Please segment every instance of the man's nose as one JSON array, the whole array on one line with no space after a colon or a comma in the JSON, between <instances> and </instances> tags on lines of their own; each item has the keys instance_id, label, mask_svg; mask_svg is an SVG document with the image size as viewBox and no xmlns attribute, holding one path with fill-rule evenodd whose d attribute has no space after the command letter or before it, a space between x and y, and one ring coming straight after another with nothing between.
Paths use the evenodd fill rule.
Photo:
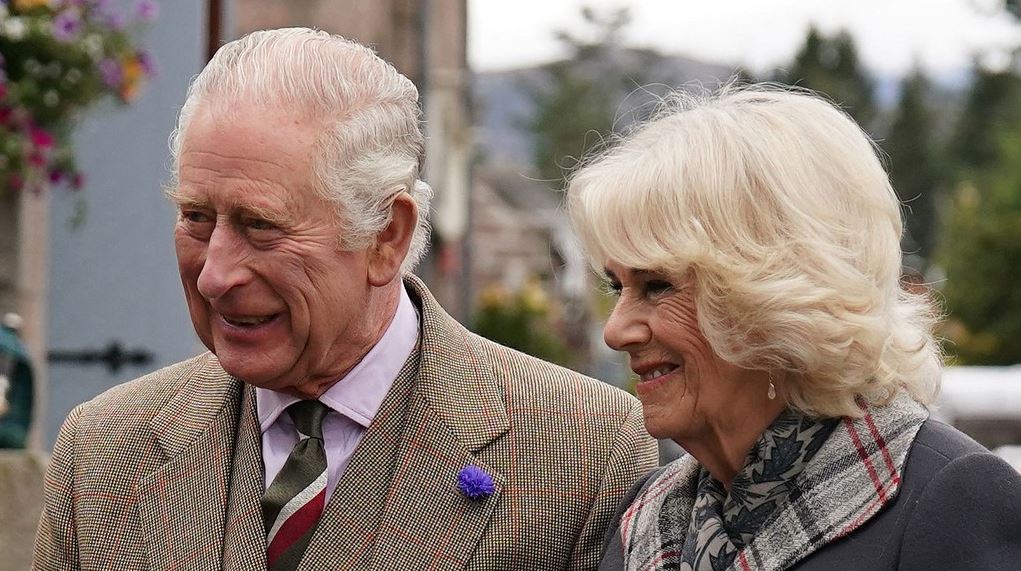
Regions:
<instances>
[{"instance_id":1,"label":"man's nose","mask_svg":"<svg viewBox=\"0 0 1021 571\"><path fill-rule=\"evenodd\" d=\"M197 281L197 287L200 294L208 300L220 298L232 289L246 283L251 275L245 264L247 255L244 246L244 242L230 226L228 222L222 221L217 223L209 239L205 260Z\"/></svg>"},{"instance_id":2,"label":"man's nose","mask_svg":"<svg viewBox=\"0 0 1021 571\"><path fill-rule=\"evenodd\" d=\"M633 305L622 299L615 306L604 327L604 342L611 348L618 351L627 351L631 347L647 343L650 339L650 331L646 320Z\"/></svg>"}]
</instances>

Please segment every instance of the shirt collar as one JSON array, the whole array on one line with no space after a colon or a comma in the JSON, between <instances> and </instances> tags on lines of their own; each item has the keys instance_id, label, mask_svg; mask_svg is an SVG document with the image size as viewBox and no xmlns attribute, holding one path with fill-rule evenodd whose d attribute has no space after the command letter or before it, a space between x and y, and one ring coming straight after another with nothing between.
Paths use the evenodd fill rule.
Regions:
<instances>
[{"instance_id":1,"label":"shirt collar","mask_svg":"<svg viewBox=\"0 0 1021 571\"><path fill-rule=\"evenodd\" d=\"M400 287L399 303L393 318L382 337L352 370L320 396L319 400L335 411L351 419L366 428L371 424L385 397L407 359L415 348L419 335L419 321L418 312L402 283ZM273 425L287 407L301 399L291 395L256 387L255 392L261 431L265 432Z\"/></svg>"}]
</instances>

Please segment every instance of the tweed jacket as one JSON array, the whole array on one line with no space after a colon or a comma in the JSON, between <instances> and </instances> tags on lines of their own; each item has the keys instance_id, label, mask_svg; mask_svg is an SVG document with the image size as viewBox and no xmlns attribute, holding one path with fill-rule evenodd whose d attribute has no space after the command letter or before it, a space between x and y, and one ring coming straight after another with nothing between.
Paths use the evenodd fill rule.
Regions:
<instances>
[{"instance_id":1,"label":"tweed jacket","mask_svg":"<svg viewBox=\"0 0 1021 571\"><path fill-rule=\"evenodd\" d=\"M656 465L656 447L644 430L639 402L620 390L503 347L471 334L443 312L420 281L409 275L404 282L422 314L419 348L407 361L330 498L300 568L307 571L333 569L595 569L602 537L618 501L639 476ZM266 570L266 543L260 507L264 476L253 389L223 371L214 355L205 354L119 386L74 409L61 429L45 482L45 504L36 544L34 570ZM471 464L491 474L496 488L491 496L474 501L457 492L458 471Z\"/></svg>"},{"instance_id":2,"label":"tweed jacket","mask_svg":"<svg viewBox=\"0 0 1021 571\"><path fill-rule=\"evenodd\" d=\"M812 462L836 466L833 477L810 483L791 493L789 504L764 523L753 542L743 549L728 570L736 571L793 569L799 571L881 570L924 571L936 570L1021 569L1021 476L1005 462L957 430L931 418L914 426L881 408L859 420L842 422ZM672 468L679 479L693 479L698 473L698 463L690 455L653 472L637 483L624 499L607 534L600 571L627 569L621 537L621 522L628 523L627 511L658 492L653 489ZM899 458L897 441L909 435L905 457ZM864 494L847 483L871 481Z\"/></svg>"}]
</instances>

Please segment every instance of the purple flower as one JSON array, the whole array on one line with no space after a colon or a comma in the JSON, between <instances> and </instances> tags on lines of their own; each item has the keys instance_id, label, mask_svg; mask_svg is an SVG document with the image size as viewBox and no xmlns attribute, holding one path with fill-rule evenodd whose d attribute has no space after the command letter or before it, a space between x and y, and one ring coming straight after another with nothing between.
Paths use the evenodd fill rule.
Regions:
<instances>
[{"instance_id":1,"label":"purple flower","mask_svg":"<svg viewBox=\"0 0 1021 571\"><path fill-rule=\"evenodd\" d=\"M69 9L58 13L53 20L52 27L52 33L55 39L61 42L70 42L77 38L82 27L81 19L77 11Z\"/></svg>"},{"instance_id":2,"label":"purple flower","mask_svg":"<svg viewBox=\"0 0 1021 571\"><path fill-rule=\"evenodd\" d=\"M489 496L493 494L495 487L491 476L484 470L476 466L468 465L461 470L458 475L457 487L462 494L473 500L481 499Z\"/></svg>"},{"instance_id":3,"label":"purple flower","mask_svg":"<svg viewBox=\"0 0 1021 571\"><path fill-rule=\"evenodd\" d=\"M159 4L153 0L140 0L135 6L134 12L137 19L146 23L150 23L157 19L159 15Z\"/></svg>"},{"instance_id":4,"label":"purple flower","mask_svg":"<svg viewBox=\"0 0 1021 571\"><path fill-rule=\"evenodd\" d=\"M102 60L98 64L99 70L104 84L108 87L113 88L119 87L122 81L123 77L121 66L116 60L107 58Z\"/></svg>"},{"instance_id":5,"label":"purple flower","mask_svg":"<svg viewBox=\"0 0 1021 571\"><path fill-rule=\"evenodd\" d=\"M137 62L147 76L156 76L158 73L158 69L155 61L149 52L141 50L136 54Z\"/></svg>"},{"instance_id":6,"label":"purple flower","mask_svg":"<svg viewBox=\"0 0 1021 571\"><path fill-rule=\"evenodd\" d=\"M110 12L106 14L106 25L111 29L115 31L123 30L127 24L127 18L122 13L116 12Z\"/></svg>"}]
</instances>

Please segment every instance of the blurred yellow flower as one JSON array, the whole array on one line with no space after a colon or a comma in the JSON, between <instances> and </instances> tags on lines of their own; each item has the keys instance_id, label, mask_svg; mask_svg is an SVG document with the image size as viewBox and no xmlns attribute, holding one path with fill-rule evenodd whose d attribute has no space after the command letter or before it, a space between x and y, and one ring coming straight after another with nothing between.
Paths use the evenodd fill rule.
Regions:
<instances>
[{"instance_id":1,"label":"blurred yellow flower","mask_svg":"<svg viewBox=\"0 0 1021 571\"><path fill-rule=\"evenodd\" d=\"M120 90L120 94L123 100L130 103L137 96L142 83L146 76L144 68L136 57L130 56L122 59L122 84Z\"/></svg>"},{"instance_id":2,"label":"blurred yellow flower","mask_svg":"<svg viewBox=\"0 0 1021 571\"><path fill-rule=\"evenodd\" d=\"M50 0L14 0L13 7L21 10L25 10L40 7L50 7Z\"/></svg>"},{"instance_id":3,"label":"blurred yellow flower","mask_svg":"<svg viewBox=\"0 0 1021 571\"><path fill-rule=\"evenodd\" d=\"M481 292L479 298L480 306L484 308L496 308L501 307L507 304L509 300L509 295L505 288L499 285L494 284L487 287Z\"/></svg>"}]
</instances>

